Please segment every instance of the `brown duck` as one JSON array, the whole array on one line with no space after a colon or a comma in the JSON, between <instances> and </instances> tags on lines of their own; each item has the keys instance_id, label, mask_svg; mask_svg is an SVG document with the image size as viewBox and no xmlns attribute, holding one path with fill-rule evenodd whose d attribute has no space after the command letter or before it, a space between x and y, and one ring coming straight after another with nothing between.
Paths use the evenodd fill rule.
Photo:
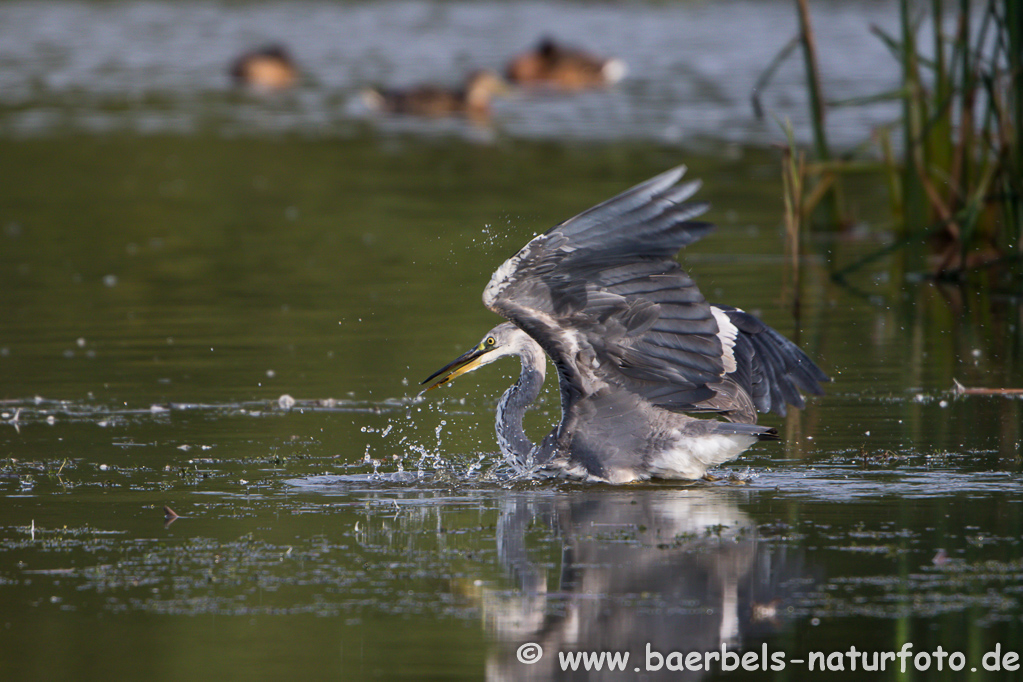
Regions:
<instances>
[{"instance_id":1,"label":"brown duck","mask_svg":"<svg viewBox=\"0 0 1023 682\"><path fill-rule=\"evenodd\" d=\"M288 51L281 45L270 45L241 54L232 64L230 74L237 85L268 92L288 89L298 81L298 70Z\"/></svg>"},{"instance_id":2,"label":"brown duck","mask_svg":"<svg viewBox=\"0 0 1023 682\"><path fill-rule=\"evenodd\" d=\"M522 85L543 85L571 91L605 86L615 83L624 77L626 70L624 62L616 58L607 59L594 56L579 50L563 47L550 38L543 38L534 50L521 54L510 61L507 67L507 77L511 82Z\"/></svg>"},{"instance_id":3,"label":"brown duck","mask_svg":"<svg viewBox=\"0 0 1023 682\"><path fill-rule=\"evenodd\" d=\"M462 115L473 117L485 117L489 115L492 96L506 93L508 89L507 83L497 74L491 71L477 71L470 75L461 89L449 89L433 85L420 85L407 90L384 90L370 89L363 92L363 99L371 109L392 113L431 117Z\"/></svg>"}]
</instances>

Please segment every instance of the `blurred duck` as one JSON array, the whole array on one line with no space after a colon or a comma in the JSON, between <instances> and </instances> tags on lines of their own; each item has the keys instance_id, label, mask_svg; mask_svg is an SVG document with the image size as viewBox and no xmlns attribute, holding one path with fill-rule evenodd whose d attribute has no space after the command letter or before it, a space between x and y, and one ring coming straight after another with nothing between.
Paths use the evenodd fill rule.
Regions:
<instances>
[{"instance_id":1,"label":"blurred duck","mask_svg":"<svg viewBox=\"0 0 1023 682\"><path fill-rule=\"evenodd\" d=\"M282 45L271 45L244 53L233 62L230 73L236 84L265 92L285 90L295 85L298 79L298 70L288 51Z\"/></svg>"},{"instance_id":2,"label":"blurred duck","mask_svg":"<svg viewBox=\"0 0 1023 682\"><path fill-rule=\"evenodd\" d=\"M363 92L363 98L367 106L374 110L394 113L433 117L463 115L475 118L484 118L489 115L491 98L495 95L505 94L508 90L507 83L497 74L491 71L479 71L470 75L461 89L453 90L431 85L424 85L405 90L379 90L369 89Z\"/></svg>"},{"instance_id":3,"label":"blurred duck","mask_svg":"<svg viewBox=\"0 0 1023 682\"><path fill-rule=\"evenodd\" d=\"M625 62L616 58L606 59L594 56L578 50L563 47L550 38L543 38L534 50L520 55L509 62L507 69L508 80L521 85L544 85L556 87L565 90L578 90L606 86L617 82L623 78L626 72Z\"/></svg>"}]
</instances>

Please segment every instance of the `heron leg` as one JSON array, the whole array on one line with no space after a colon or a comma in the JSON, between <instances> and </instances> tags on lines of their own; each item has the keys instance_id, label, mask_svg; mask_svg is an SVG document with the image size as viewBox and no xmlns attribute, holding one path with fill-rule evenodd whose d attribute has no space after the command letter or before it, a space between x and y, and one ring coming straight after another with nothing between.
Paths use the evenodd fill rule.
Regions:
<instances>
[{"instance_id":1,"label":"heron leg","mask_svg":"<svg viewBox=\"0 0 1023 682\"><path fill-rule=\"evenodd\" d=\"M749 481L738 477L734 474L726 476L716 476L706 472L702 478L702 480L709 482L723 482L738 485L748 485Z\"/></svg>"}]
</instances>

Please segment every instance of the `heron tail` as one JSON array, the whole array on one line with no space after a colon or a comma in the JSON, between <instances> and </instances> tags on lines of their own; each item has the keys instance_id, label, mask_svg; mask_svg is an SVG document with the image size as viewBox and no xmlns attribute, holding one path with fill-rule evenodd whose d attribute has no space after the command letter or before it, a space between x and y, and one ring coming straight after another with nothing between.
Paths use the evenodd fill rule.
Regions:
<instances>
[{"instance_id":1,"label":"heron tail","mask_svg":"<svg viewBox=\"0 0 1023 682\"><path fill-rule=\"evenodd\" d=\"M714 422L714 432L725 435L742 435L753 436L759 441L776 441L781 439L776 428L753 424L721 422Z\"/></svg>"}]
</instances>

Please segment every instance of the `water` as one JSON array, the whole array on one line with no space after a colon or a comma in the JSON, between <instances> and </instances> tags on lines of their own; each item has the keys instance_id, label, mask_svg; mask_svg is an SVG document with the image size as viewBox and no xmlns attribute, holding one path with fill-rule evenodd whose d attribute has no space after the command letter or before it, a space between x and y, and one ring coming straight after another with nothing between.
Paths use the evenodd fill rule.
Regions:
<instances>
[{"instance_id":1,"label":"water","mask_svg":"<svg viewBox=\"0 0 1023 682\"><path fill-rule=\"evenodd\" d=\"M189 133L211 128L232 136L251 132L347 135L367 116L357 93L367 86L405 87L422 82L457 86L469 72L483 67L502 71L507 61L545 36L625 60L630 75L621 86L607 92L560 98L524 93L495 103L494 128L502 134L547 139L619 140L629 138L668 142L706 140L769 144L778 142L780 122L790 118L801 138L808 132L802 64L797 55L790 58L761 96L766 115L758 122L749 103L760 73L796 31L796 17L789 3L761 0L721 3L667 3L429 2L403 0L367 3L67 2L12 2L0 6L0 130L21 137L61 130L98 133L114 131ZM870 33L870 24L898 36L898 8L890 3L824 2L814 7L825 92L835 99L875 95L897 87L897 63L880 40ZM226 71L238 53L269 42L281 42L293 51L302 73L302 87L268 104L234 94ZM863 132L898 117L897 104L888 103L835 110L828 120L834 142L848 146L861 143ZM449 122L377 121L383 129L489 137L486 133Z\"/></svg>"},{"instance_id":2,"label":"water","mask_svg":"<svg viewBox=\"0 0 1023 682\"><path fill-rule=\"evenodd\" d=\"M320 678L546 679L561 676L559 651L628 651L632 668L665 663L648 678L767 677L771 670L672 672L676 651L780 652L793 679L820 678L797 661L819 651L959 651L978 678L1007 679L981 665L989 650L1020 651L1020 400L1012 397L953 396L952 386L1022 386L1019 299L1014 291L935 285L899 252L835 282L828 274L885 245L883 187L867 179L850 182L848 204L857 229L804 244L799 324L790 314L780 215L778 133L749 119L748 84L778 41L793 21L788 3L629 4L410 3L6 3L0 7L0 497L0 670L4 679L279 679L301 673ZM420 398L418 382L474 343L497 319L479 301L491 271L535 233L681 161L700 179L718 231L686 250L681 260L710 300L740 305L795 339L836 380L801 413L764 419L784 434L718 471L724 481L603 486L510 479L494 453L493 406L518 369L502 362ZM449 78L480 59L496 66L550 22L564 27L565 40L624 55L635 75L614 91L542 100L533 95L500 102L489 132L456 122L367 121L346 102L363 83ZM891 6L817 5L821 33L837 45L862 39L864 62L828 57L838 96L862 93L893 77L862 25L893 20ZM223 67L239 49L273 37L294 45L309 76L297 92L267 101L230 92ZM536 439L558 418L557 393L548 387L526 425ZM799 121L798 70L780 77L776 95ZM862 121L831 121L838 136L862 135ZM740 51L709 25L751 35ZM958 678L932 666L920 679ZM677 34L688 55L666 49Z\"/></svg>"}]
</instances>

